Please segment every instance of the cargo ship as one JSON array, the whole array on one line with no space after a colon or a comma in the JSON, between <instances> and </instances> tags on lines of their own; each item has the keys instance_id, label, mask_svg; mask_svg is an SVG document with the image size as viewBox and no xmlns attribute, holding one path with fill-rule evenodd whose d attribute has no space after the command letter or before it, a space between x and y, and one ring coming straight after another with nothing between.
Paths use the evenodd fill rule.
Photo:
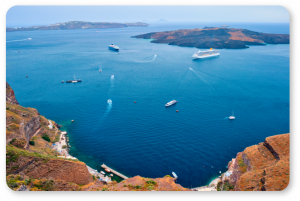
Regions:
<instances>
[{"instance_id":1,"label":"cargo ship","mask_svg":"<svg viewBox=\"0 0 300 201\"><path fill-rule=\"evenodd\" d=\"M109 46L109 50L115 51L119 51L119 47L113 44L112 44L110 45Z\"/></svg>"},{"instance_id":2,"label":"cargo ship","mask_svg":"<svg viewBox=\"0 0 300 201\"><path fill-rule=\"evenodd\" d=\"M192 57L194 59L202 59L211 57L215 57L220 55L220 51L218 50L217 50L210 48L209 50L199 51L195 53L194 54Z\"/></svg>"}]
</instances>

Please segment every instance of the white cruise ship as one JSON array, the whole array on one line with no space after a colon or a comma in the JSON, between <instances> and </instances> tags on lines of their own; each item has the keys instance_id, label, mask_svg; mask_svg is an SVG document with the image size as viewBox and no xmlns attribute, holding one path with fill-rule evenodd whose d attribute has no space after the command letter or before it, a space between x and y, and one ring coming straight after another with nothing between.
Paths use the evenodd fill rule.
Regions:
<instances>
[{"instance_id":1,"label":"white cruise ship","mask_svg":"<svg viewBox=\"0 0 300 201\"><path fill-rule=\"evenodd\" d=\"M173 100L169 102L165 105L167 107L177 103L179 101Z\"/></svg>"},{"instance_id":2,"label":"white cruise ship","mask_svg":"<svg viewBox=\"0 0 300 201\"><path fill-rule=\"evenodd\" d=\"M193 59L201 59L206 58L219 56L220 55L220 51L218 50L216 50L211 48L208 50L201 51L199 50L198 52L194 53L193 57L192 55Z\"/></svg>"}]
</instances>

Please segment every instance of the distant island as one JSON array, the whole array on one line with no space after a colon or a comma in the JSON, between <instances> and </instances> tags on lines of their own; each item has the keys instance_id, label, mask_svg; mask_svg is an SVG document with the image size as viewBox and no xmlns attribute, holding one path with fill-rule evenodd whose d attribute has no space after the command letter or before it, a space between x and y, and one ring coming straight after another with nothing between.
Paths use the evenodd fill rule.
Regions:
<instances>
[{"instance_id":1,"label":"distant island","mask_svg":"<svg viewBox=\"0 0 300 201\"><path fill-rule=\"evenodd\" d=\"M270 34L252 31L245 29L226 28L224 25L221 27L205 27L202 29L182 29L173 31L157 32L148 33L135 36L131 38L155 39L150 42L155 43L166 43L170 45L174 45L186 47L206 48L227 49L238 49L249 48L248 44L249 45L255 45L278 44L289 44L289 34Z\"/></svg>"},{"instance_id":2,"label":"distant island","mask_svg":"<svg viewBox=\"0 0 300 201\"><path fill-rule=\"evenodd\" d=\"M68 22L52 24L44 26L40 26L22 27L10 27L6 28L7 33L8 32L17 31L26 31L45 30L59 30L78 29L95 29L110 28L114 28L133 27L147 27L148 25L149 24L140 22L132 23L121 23L101 22L95 22L75 21L70 21Z\"/></svg>"}]
</instances>

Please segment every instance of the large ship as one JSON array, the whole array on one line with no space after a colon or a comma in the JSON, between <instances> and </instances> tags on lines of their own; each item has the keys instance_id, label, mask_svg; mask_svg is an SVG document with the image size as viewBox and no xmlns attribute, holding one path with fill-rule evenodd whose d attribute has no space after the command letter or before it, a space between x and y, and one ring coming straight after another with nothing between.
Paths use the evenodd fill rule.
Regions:
<instances>
[{"instance_id":1,"label":"large ship","mask_svg":"<svg viewBox=\"0 0 300 201\"><path fill-rule=\"evenodd\" d=\"M201 51L199 50L198 52L194 53L193 57L192 55L193 59L201 59L206 58L219 56L220 55L220 51L218 50L216 50L211 48L208 50Z\"/></svg>"},{"instance_id":2,"label":"large ship","mask_svg":"<svg viewBox=\"0 0 300 201\"><path fill-rule=\"evenodd\" d=\"M111 44L110 46L109 44L109 49L115 51L119 51L119 47L113 44Z\"/></svg>"},{"instance_id":3,"label":"large ship","mask_svg":"<svg viewBox=\"0 0 300 201\"><path fill-rule=\"evenodd\" d=\"M168 107L177 103L179 101L173 100L169 102L164 106L167 107Z\"/></svg>"}]
</instances>

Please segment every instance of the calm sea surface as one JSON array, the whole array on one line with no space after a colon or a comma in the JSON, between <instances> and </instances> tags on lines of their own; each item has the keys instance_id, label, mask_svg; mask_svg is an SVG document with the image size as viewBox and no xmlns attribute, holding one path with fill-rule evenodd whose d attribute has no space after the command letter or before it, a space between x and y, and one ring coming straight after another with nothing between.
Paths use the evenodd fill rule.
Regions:
<instances>
[{"instance_id":1,"label":"calm sea surface","mask_svg":"<svg viewBox=\"0 0 300 201\"><path fill-rule=\"evenodd\" d=\"M185 187L195 187L207 184L210 180L226 170L228 162L247 147L261 142L268 136L289 132L289 45L252 46L248 49L236 50L221 50L220 58L193 61L191 56L198 49L150 43L150 40L130 38L132 36L144 33L189 28L201 28L205 26L216 26L222 24L175 24L163 24L141 27L106 29L37 31L15 32L7 33L6 43L7 57L7 80L14 90L18 101L22 106L36 108L41 114L63 126L61 130L68 131L71 145L70 154L96 169L103 163L130 177L137 175L154 178L169 175L174 171L179 176L178 183ZM269 33L289 33L289 24L228 24L235 28L246 28L250 30ZM112 43L120 46L120 53L109 51L107 46ZM73 84L61 83L62 80L74 79L74 75L83 82ZM164 108L165 104L175 98L178 102L175 106ZM236 119L231 121L227 118L233 111ZM111 106L107 102L108 98L112 100ZM30 37L33 40L23 40Z\"/></svg>"}]
</instances>

